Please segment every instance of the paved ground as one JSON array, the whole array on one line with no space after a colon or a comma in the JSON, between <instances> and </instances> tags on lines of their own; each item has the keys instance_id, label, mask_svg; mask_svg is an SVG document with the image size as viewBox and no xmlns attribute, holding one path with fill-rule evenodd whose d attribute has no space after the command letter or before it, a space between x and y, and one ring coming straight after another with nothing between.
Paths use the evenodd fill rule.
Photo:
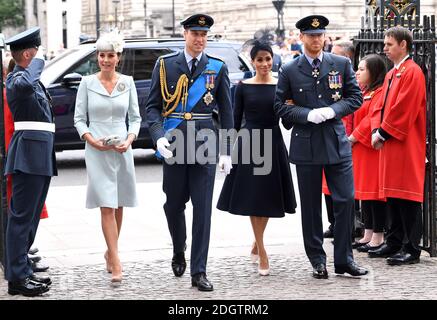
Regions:
<instances>
[{"instance_id":1,"label":"paved ground","mask_svg":"<svg viewBox=\"0 0 437 320\"><path fill-rule=\"evenodd\" d=\"M100 226L100 215L98 210L84 210L85 196L85 186L51 187L47 201L51 218L41 221L36 243L46 263L51 266L49 274L54 281L50 291L39 299L179 299L183 300L214 299L250 299L284 300L295 299L301 300L318 299L437 299L437 260L424 253L420 264L400 267L389 267L382 259L369 259L365 254L355 253L358 263L370 269L370 274L360 279L338 276L333 274L332 245L329 240L325 245L328 256L328 270L331 276L326 280L316 280L311 277L311 268L303 249L299 214L289 215L282 219L272 219L268 224L265 236L267 248L270 257L271 275L263 278L257 274L257 266L250 262L249 253L253 237L249 221L246 217L236 216L214 210L212 225L208 275L215 287L215 292L203 293L191 287L189 273L178 279L172 275L170 264L172 250L162 206L164 199L159 182L138 183L139 207L126 210L123 228L120 240L120 249L124 272L123 284L115 287L110 284L110 276L105 272L103 256L105 245ZM20 300L28 298L8 296L6 281L0 281L0 300L16 299ZM214 199L217 199L223 180L219 177L216 183ZM188 205L187 226L191 226L191 209Z\"/></svg>"}]
</instances>

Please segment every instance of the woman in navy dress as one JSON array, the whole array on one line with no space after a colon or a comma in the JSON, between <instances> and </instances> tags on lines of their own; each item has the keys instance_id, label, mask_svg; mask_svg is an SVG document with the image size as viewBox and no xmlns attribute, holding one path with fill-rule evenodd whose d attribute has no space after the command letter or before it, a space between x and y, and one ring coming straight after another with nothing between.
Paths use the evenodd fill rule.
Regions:
<instances>
[{"instance_id":1,"label":"woman in navy dress","mask_svg":"<svg viewBox=\"0 0 437 320\"><path fill-rule=\"evenodd\" d=\"M250 216L251 222L255 237L255 241L252 249L251 256L253 262L259 261L258 271L260 275L268 275L270 271L268 257L264 246L263 235L269 218L284 217L286 213L295 213L296 203L291 173L286 150L279 125L279 120L275 115L273 108L277 81L271 74L273 55L271 47L265 43L256 41L250 53L252 61L256 71L256 76L237 85L235 95L234 118L235 127L239 134L233 156L234 161L238 156L238 162L226 178L216 208L238 215ZM257 159L253 157L253 150L264 158L264 163L258 164ZM245 133L249 133L250 141L243 142ZM259 138L255 135L259 132ZM250 145L250 150L246 147ZM250 154L246 154L246 149ZM251 161L242 161L247 159Z\"/></svg>"}]
</instances>

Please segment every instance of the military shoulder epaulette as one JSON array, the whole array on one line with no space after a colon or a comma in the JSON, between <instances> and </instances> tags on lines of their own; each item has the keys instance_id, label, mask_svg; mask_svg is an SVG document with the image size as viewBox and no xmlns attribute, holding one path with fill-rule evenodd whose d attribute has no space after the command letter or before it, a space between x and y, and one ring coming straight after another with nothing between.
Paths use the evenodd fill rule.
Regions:
<instances>
[{"instance_id":1,"label":"military shoulder epaulette","mask_svg":"<svg viewBox=\"0 0 437 320\"><path fill-rule=\"evenodd\" d=\"M159 58L164 59L171 57L173 57L179 54L179 52L171 52L171 53L164 55Z\"/></svg>"},{"instance_id":2,"label":"military shoulder epaulette","mask_svg":"<svg viewBox=\"0 0 437 320\"><path fill-rule=\"evenodd\" d=\"M218 61L224 62L222 59L214 56L212 56L208 54L206 54L207 57L211 59L220 60Z\"/></svg>"}]
</instances>

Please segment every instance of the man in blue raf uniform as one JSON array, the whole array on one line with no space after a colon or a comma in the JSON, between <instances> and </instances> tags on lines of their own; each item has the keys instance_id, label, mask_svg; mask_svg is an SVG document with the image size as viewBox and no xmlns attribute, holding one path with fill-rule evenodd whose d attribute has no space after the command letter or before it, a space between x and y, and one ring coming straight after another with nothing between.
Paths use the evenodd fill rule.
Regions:
<instances>
[{"instance_id":1,"label":"man in blue raf uniform","mask_svg":"<svg viewBox=\"0 0 437 320\"><path fill-rule=\"evenodd\" d=\"M165 160L163 166L163 188L167 198L164 208L173 244L172 268L175 276L180 277L185 273L186 263L184 253L186 246L185 204L191 199L193 207L193 215L191 257L191 268L192 284L201 291L213 291L213 286L206 277L206 267L209 243L213 191L216 167L216 157L218 146L212 115L213 110L218 110L222 129L233 129L233 120L230 93L230 84L227 67L221 60L209 56L203 52L207 42L207 34L214 21L210 16L203 14L196 14L180 23L184 28L185 47L182 52L170 54L159 58L153 71L151 89L146 108L149 130L156 144L158 152ZM229 154L230 148L229 142L222 138L219 167L228 174L232 166ZM193 150L190 141L190 131L196 134L200 131L212 133L209 137L199 139L197 135ZM175 147L176 154L167 148L171 146L167 138L176 132L180 133L172 142L171 148ZM199 161L197 154L204 154L206 144L208 162Z\"/></svg>"},{"instance_id":2,"label":"man in blue raf uniform","mask_svg":"<svg viewBox=\"0 0 437 320\"><path fill-rule=\"evenodd\" d=\"M354 189L351 154L351 148L341 118L357 110L363 101L349 60L343 57L333 55L322 51L325 35L325 28L329 22L325 16L312 15L298 21L295 26L301 31L300 38L304 46L304 54L282 67L280 72L276 95L275 110L287 129L292 129L289 160L296 165L301 203L303 232L305 249L313 268L313 277L318 278L327 278L326 261L326 254L323 249L323 235L321 209L322 171L324 171L328 186L332 194L335 219L334 234L334 257L335 273L339 274L348 273L354 276L366 275L367 271L354 263L350 238L353 218Z\"/></svg>"},{"instance_id":3,"label":"man in blue raf uniform","mask_svg":"<svg viewBox=\"0 0 437 320\"><path fill-rule=\"evenodd\" d=\"M8 75L6 82L6 95L14 120L14 133L8 151L5 174L12 174L12 193L6 233L5 276L8 281L8 293L12 295L21 294L27 296L35 296L48 292L51 281L49 277L39 277L33 274L32 267L27 255L35 237L40 218L40 214L48 191L51 176L56 175L56 166L54 148L54 139L55 125L49 96L39 79L44 66L42 51L37 49L41 45L39 28L32 28L7 40L17 67Z\"/></svg>"}]
</instances>

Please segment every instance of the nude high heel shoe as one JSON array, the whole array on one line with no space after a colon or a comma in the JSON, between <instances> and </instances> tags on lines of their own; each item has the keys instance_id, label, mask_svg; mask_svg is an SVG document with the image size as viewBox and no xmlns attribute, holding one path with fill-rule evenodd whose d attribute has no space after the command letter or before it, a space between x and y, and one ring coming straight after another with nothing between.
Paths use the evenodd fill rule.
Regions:
<instances>
[{"instance_id":1,"label":"nude high heel shoe","mask_svg":"<svg viewBox=\"0 0 437 320\"><path fill-rule=\"evenodd\" d=\"M259 263L258 270L259 275L264 276L265 276L269 275L270 271L270 267L269 267L266 269L262 269L261 270L260 265ZM268 258L267 261L268 263ZM260 261L261 263L261 260Z\"/></svg>"},{"instance_id":2,"label":"nude high heel shoe","mask_svg":"<svg viewBox=\"0 0 437 320\"><path fill-rule=\"evenodd\" d=\"M114 283L121 283L122 281L123 276L122 273L122 266L120 265L116 267L114 267L112 268L113 272L112 273L111 282Z\"/></svg>"}]
</instances>

